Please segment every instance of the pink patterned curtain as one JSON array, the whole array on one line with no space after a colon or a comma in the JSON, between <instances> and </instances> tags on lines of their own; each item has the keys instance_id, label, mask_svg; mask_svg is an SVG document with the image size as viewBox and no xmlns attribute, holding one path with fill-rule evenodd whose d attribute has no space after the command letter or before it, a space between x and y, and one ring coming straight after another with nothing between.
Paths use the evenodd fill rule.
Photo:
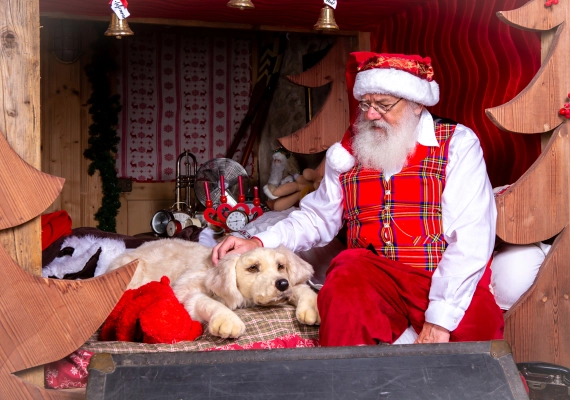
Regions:
<instances>
[{"instance_id":1,"label":"pink patterned curtain","mask_svg":"<svg viewBox=\"0 0 570 400\"><path fill-rule=\"evenodd\" d=\"M125 38L119 46L119 56L120 66L117 78L117 89L123 105L120 119L119 133L121 137L117 159L118 176L142 182L170 181L175 179L176 161L179 154L187 149L195 155L199 165L213 158L225 157L226 152L248 109L252 84L251 48L254 41L250 37L217 31L167 30L137 30L135 37ZM233 159L240 160L247 138L244 139ZM253 162L251 155L246 170L252 174Z\"/></svg>"}]
</instances>

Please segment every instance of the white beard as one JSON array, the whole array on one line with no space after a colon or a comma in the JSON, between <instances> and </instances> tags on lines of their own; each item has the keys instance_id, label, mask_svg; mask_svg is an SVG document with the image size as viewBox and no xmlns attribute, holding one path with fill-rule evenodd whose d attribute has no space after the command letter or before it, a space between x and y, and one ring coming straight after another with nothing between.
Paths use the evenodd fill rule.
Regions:
<instances>
[{"instance_id":1,"label":"white beard","mask_svg":"<svg viewBox=\"0 0 570 400\"><path fill-rule=\"evenodd\" d=\"M418 129L419 117L414 113L412 109L408 109L401 119L398 125L390 125L384 120L369 121L364 119L363 113L360 113L353 127L355 135L352 140L352 148L354 155L358 161L363 167L389 173L395 173L399 171L406 165L408 157L412 155L415 149L418 135Z\"/></svg>"}]
</instances>

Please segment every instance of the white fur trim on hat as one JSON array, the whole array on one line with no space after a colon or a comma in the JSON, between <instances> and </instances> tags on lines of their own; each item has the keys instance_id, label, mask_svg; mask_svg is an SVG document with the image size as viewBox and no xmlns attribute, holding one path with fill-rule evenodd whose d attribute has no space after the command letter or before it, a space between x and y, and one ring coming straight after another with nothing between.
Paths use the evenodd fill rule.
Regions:
<instances>
[{"instance_id":1,"label":"white fur trim on hat","mask_svg":"<svg viewBox=\"0 0 570 400\"><path fill-rule=\"evenodd\" d=\"M376 68L363 71L357 74L353 92L355 99L360 101L365 94L388 94L427 106L432 106L438 103L439 99L439 85L434 81L429 82L408 72L391 68L385 69Z\"/></svg>"},{"instance_id":2,"label":"white fur trim on hat","mask_svg":"<svg viewBox=\"0 0 570 400\"><path fill-rule=\"evenodd\" d=\"M339 173L343 173L348 171L355 166L355 157L351 155L349 151L348 151L342 146L340 142L337 142L330 147L327 151L326 156L326 161L329 166L334 170Z\"/></svg>"}]
</instances>

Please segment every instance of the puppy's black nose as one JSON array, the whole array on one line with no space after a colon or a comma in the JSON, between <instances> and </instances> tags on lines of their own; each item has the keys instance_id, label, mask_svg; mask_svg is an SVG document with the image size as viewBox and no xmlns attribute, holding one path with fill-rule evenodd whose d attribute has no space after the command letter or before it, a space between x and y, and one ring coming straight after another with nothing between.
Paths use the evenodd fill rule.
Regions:
<instances>
[{"instance_id":1,"label":"puppy's black nose","mask_svg":"<svg viewBox=\"0 0 570 400\"><path fill-rule=\"evenodd\" d=\"M289 282L285 279L279 279L281 280L277 280L275 283L276 288L280 291L286 291L289 286Z\"/></svg>"}]
</instances>

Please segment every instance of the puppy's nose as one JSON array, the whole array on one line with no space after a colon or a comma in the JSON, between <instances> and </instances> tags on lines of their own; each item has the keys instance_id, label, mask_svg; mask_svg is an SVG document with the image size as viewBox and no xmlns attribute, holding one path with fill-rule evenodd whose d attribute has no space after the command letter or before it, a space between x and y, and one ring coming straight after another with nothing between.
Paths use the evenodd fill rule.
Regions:
<instances>
[{"instance_id":1,"label":"puppy's nose","mask_svg":"<svg viewBox=\"0 0 570 400\"><path fill-rule=\"evenodd\" d=\"M285 279L279 279L281 280L277 280L275 283L276 288L280 291L286 291L289 286L289 282Z\"/></svg>"}]
</instances>

